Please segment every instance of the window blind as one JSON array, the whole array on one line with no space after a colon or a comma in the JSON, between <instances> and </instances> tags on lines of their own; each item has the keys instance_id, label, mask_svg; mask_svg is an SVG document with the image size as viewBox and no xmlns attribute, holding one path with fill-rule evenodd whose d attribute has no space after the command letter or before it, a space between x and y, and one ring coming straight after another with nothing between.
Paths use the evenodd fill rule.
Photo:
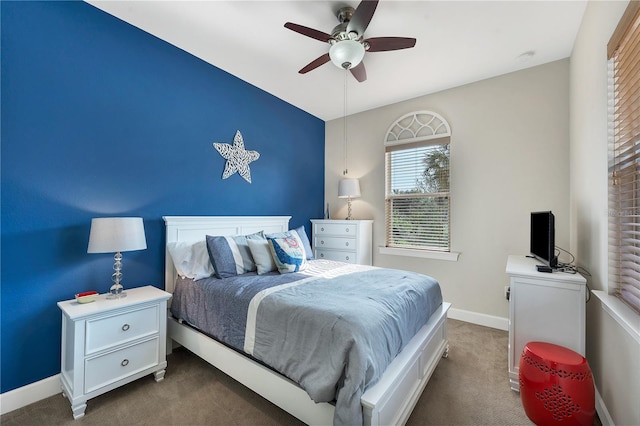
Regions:
<instances>
[{"instance_id":1,"label":"window blind","mask_svg":"<svg viewBox=\"0 0 640 426\"><path fill-rule=\"evenodd\" d=\"M615 294L640 314L640 6L640 2L631 1L608 46L609 62L609 228L609 257L610 281L615 287Z\"/></svg>"},{"instance_id":2,"label":"window blind","mask_svg":"<svg viewBox=\"0 0 640 426\"><path fill-rule=\"evenodd\" d=\"M390 247L444 251L449 251L449 214L450 206L449 183L449 137L432 140L389 146L385 147L386 181L386 246Z\"/></svg>"}]
</instances>

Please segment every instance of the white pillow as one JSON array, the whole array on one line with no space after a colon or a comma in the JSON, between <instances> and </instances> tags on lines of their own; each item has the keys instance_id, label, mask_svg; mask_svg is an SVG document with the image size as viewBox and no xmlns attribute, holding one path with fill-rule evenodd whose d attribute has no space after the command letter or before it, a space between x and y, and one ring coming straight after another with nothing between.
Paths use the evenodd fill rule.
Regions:
<instances>
[{"instance_id":1,"label":"white pillow","mask_svg":"<svg viewBox=\"0 0 640 426\"><path fill-rule=\"evenodd\" d=\"M188 242L184 241L178 242L171 242L167 243L167 248L173 260L174 265L178 275L196 280L213 276L215 271L210 261L205 240L195 242Z\"/></svg>"},{"instance_id":2,"label":"white pillow","mask_svg":"<svg viewBox=\"0 0 640 426\"><path fill-rule=\"evenodd\" d=\"M278 270L270 251L268 241L265 239L249 239L247 240L251 254L257 267L257 274L259 275Z\"/></svg>"}]
</instances>

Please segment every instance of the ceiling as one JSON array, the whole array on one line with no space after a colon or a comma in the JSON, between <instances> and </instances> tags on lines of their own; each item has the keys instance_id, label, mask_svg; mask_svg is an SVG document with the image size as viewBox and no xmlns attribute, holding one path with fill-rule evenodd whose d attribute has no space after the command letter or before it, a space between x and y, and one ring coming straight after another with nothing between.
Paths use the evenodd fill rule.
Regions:
<instances>
[{"instance_id":1,"label":"ceiling","mask_svg":"<svg viewBox=\"0 0 640 426\"><path fill-rule=\"evenodd\" d=\"M364 60L368 79L360 84L342 69L328 63L306 74L298 74L299 69L329 50L327 44L284 28L284 23L288 21L329 33L339 23L335 12L344 5L357 6L359 1L154 1L109 1L86 0L91 4L184 50L278 97L323 120L331 120L345 115L345 75L346 77L346 114L352 114L522 69L569 57L586 5L586 0L438 1L380 0L364 38L389 36L414 37L417 41L415 48L396 51L366 53Z\"/></svg>"}]
</instances>

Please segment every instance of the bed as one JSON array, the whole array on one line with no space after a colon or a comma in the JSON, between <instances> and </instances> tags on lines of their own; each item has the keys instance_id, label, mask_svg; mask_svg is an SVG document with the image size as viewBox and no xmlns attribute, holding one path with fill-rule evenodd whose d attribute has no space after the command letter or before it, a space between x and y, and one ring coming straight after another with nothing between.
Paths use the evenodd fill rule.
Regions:
<instances>
[{"instance_id":1,"label":"bed","mask_svg":"<svg viewBox=\"0 0 640 426\"><path fill-rule=\"evenodd\" d=\"M440 359L448 355L448 344L446 334L446 317L450 304L444 302L438 304L412 338L407 339L401 352L391 360L375 383L358 394L362 423L368 425L405 424ZM261 362L260 356L253 358L227 343L222 343L190 324L169 314L168 321L168 338L184 347L260 395L307 424L331 424L342 409L340 400L329 402L315 402L300 385ZM180 288L175 287L181 282L168 247L180 242L204 241L207 236L225 236L248 235L256 233L275 234L289 231L289 216L198 217L192 216L165 216L166 242L165 289L169 292L179 294ZM329 268L332 277L335 270L346 271L353 265L320 265L322 261L317 261L318 267ZM312 278L314 287L325 283L326 270L321 278ZM382 268L372 268L363 274L383 274ZM248 317L264 310L249 311ZM304 285L295 284L294 288L303 288ZM280 290L274 293L279 295L287 292ZM282 288L289 288L293 284L286 284Z\"/></svg>"}]
</instances>

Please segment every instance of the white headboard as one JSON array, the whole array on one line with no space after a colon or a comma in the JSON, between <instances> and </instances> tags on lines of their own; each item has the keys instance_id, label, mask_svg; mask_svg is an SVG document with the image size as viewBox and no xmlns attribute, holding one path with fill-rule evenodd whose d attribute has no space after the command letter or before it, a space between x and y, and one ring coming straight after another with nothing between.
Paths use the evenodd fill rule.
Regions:
<instances>
[{"instance_id":1,"label":"white headboard","mask_svg":"<svg viewBox=\"0 0 640 426\"><path fill-rule=\"evenodd\" d=\"M166 243L180 241L194 241L204 240L207 235L221 236L244 235L262 231L266 233L284 232L288 230L291 216L164 216L166 231L165 254L165 288L167 292L173 293L176 277L175 267L166 247Z\"/></svg>"}]
</instances>

